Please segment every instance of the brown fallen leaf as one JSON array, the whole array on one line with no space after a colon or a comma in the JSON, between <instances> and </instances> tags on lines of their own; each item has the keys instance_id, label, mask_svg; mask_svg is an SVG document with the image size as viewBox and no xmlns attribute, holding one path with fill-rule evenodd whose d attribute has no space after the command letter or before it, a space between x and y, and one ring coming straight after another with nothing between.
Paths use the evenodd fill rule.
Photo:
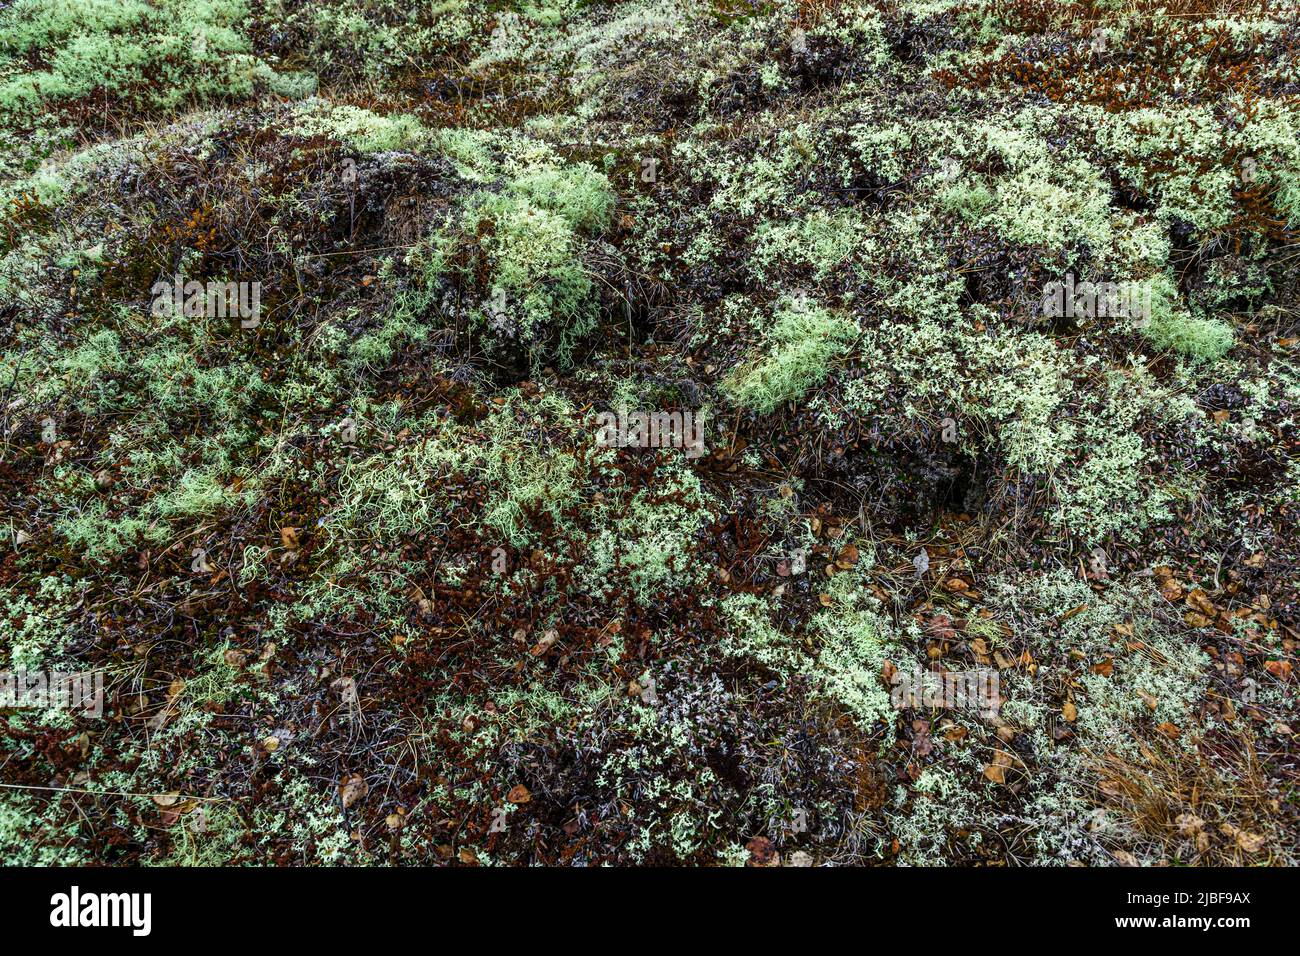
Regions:
<instances>
[{"instance_id":1,"label":"brown fallen leaf","mask_svg":"<svg viewBox=\"0 0 1300 956\"><path fill-rule=\"evenodd\" d=\"M339 787L340 797L343 808L348 808L365 797L368 793L368 786L361 774L352 774L344 778Z\"/></svg>"},{"instance_id":2,"label":"brown fallen leaf","mask_svg":"<svg viewBox=\"0 0 1300 956\"><path fill-rule=\"evenodd\" d=\"M1057 618L1058 622L1063 622L1070 619L1086 610L1089 606L1086 604L1081 604L1065 612Z\"/></svg>"},{"instance_id":3,"label":"brown fallen leaf","mask_svg":"<svg viewBox=\"0 0 1300 956\"><path fill-rule=\"evenodd\" d=\"M528 803L531 799L531 793L524 785L520 784L514 786L508 793L506 799L510 802L516 804L523 804Z\"/></svg>"},{"instance_id":4,"label":"brown fallen leaf","mask_svg":"<svg viewBox=\"0 0 1300 956\"><path fill-rule=\"evenodd\" d=\"M287 549L297 549L300 544L300 540L299 533L301 529L297 527L282 527L280 530L280 537L282 546Z\"/></svg>"},{"instance_id":5,"label":"brown fallen leaf","mask_svg":"<svg viewBox=\"0 0 1300 956\"><path fill-rule=\"evenodd\" d=\"M345 703L352 704L358 704L359 700L357 686L355 679L351 677L340 677L331 682L331 689L335 691Z\"/></svg>"},{"instance_id":6,"label":"brown fallen leaf","mask_svg":"<svg viewBox=\"0 0 1300 956\"><path fill-rule=\"evenodd\" d=\"M1239 830L1236 834L1236 841L1238 846L1244 851L1248 853L1256 853L1263 849L1266 842L1266 838L1259 834L1243 830Z\"/></svg>"},{"instance_id":7,"label":"brown fallen leaf","mask_svg":"<svg viewBox=\"0 0 1300 956\"><path fill-rule=\"evenodd\" d=\"M169 828L173 826L180 820L182 813L178 808L169 808L164 810L160 814L160 823L165 828Z\"/></svg>"},{"instance_id":8,"label":"brown fallen leaf","mask_svg":"<svg viewBox=\"0 0 1300 956\"><path fill-rule=\"evenodd\" d=\"M951 641L956 639L956 632L951 618L944 614L939 614L931 618L927 627L928 632L938 640Z\"/></svg>"},{"instance_id":9,"label":"brown fallen leaf","mask_svg":"<svg viewBox=\"0 0 1300 956\"><path fill-rule=\"evenodd\" d=\"M1015 759L1008 753L999 749L995 750L993 762L985 767L983 772L985 777L996 784L1005 784L1006 770L1012 767Z\"/></svg>"},{"instance_id":10,"label":"brown fallen leaf","mask_svg":"<svg viewBox=\"0 0 1300 956\"><path fill-rule=\"evenodd\" d=\"M1062 715L1065 720L1069 722L1073 722L1077 720L1078 713L1076 705L1073 702L1067 701L1062 708Z\"/></svg>"},{"instance_id":11,"label":"brown fallen leaf","mask_svg":"<svg viewBox=\"0 0 1300 956\"><path fill-rule=\"evenodd\" d=\"M1112 797L1120 797L1124 795L1126 790L1122 781L1111 778L1103 778L1098 783L1098 787L1102 793Z\"/></svg>"},{"instance_id":12,"label":"brown fallen leaf","mask_svg":"<svg viewBox=\"0 0 1300 956\"><path fill-rule=\"evenodd\" d=\"M91 748L91 739L88 732L83 732L69 742L69 749L75 749L83 760L89 755Z\"/></svg>"},{"instance_id":13,"label":"brown fallen leaf","mask_svg":"<svg viewBox=\"0 0 1300 956\"><path fill-rule=\"evenodd\" d=\"M1265 669L1273 676L1283 680L1289 678L1292 672L1292 665L1290 661L1280 660L1270 660L1265 662Z\"/></svg>"},{"instance_id":14,"label":"brown fallen leaf","mask_svg":"<svg viewBox=\"0 0 1300 956\"><path fill-rule=\"evenodd\" d=\"M930 724L928 720L917 719L912 722L914 734L912 745L914 754L918 757L928 756L934 749L934 745L929 736Z\"/></svg>"},{"instance_id":15,"label":"brown fallen leaf","mask_svg":"<svg viewBox=\"0 0 1300 956\"><path fill-rule=\"evenodd\" d=\"M751 839L746 846L750 853L749 866L764 867L779 865L779 858L772 841L765 837L759 836Z\"/></svg>"},{"instance_id":16,"label":"brown fallen leaf","mask_svg":"<svg viewBox=\"0 0 1300 956\"><path fill-rule=\"evenodd\" d=\"M554 629L545 631L542 637L530 650L530 654L535 657L543 655L558 639L558 631Z\"/></svg>"},{"instance_id":17,"label":"brown fallen leaf","mask_svg":"<svg viewBox=\"0 0 1300 956\"><path fill-rule=\"evenodd\" d=\"M1218 612L1216 607L1208 598L1204 590L1197 588L1189 592L1185 600L1186 604L1202 614L1211 618L1215 617Z\"/></svg>"}]
</instances>

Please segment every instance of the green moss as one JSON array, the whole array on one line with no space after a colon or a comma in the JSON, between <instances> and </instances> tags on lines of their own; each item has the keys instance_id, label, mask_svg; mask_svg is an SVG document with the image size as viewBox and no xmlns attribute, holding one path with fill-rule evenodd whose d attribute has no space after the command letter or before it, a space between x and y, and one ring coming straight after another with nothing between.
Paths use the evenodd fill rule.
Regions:
<instances>
[{"instance_id":1,"label":"green moss","mask_svg":"<svg viewBox=\"0 0 1300 956\"><path fill-rule=\"evenodd\" d=\"M580 243L565 215L518 197L483 195L474 200L464 215L466 231L479 236L479 246L488 263L491 277L483 305L476 314L481 325L497 337L523 344L537 361L552 353L567 363L575 343L595 327L595 307L592 284L579 258Z\"/></svg>"},{"instance_id":2,"label":"green moss","mask_svg":"<svg viewBox=\"0 0 1300 956\"><path fill-rule=\"evenodd\" d=\"M1224 124L1214 107L1172 105L1111 113L1098 109L1087 110L1088 121L1097 128L1097 142L1104 155L1114 162L1129 183L1158 202L1163 221L1181 220L1192 225L1200 236L1228 226L1241 209L1234 197L1244 186L1281 187L1285 198L1285 184L1300 168L1300 150L1296 132L1300 124L1293 110L1265 102L1242 123ZM1247 159L1250 163L1250 182L1242 181Z\"/></svg>"},{"instance_id":3,"label":"green moss","mask_svg":"<svg viewBox=\"0 0 1300 956\"><path fill-rule=\"evenodd\" d=\"M456 487L479 481L486 489L483 509L475 518L505 541L519 546L535 538L529 522L541 511L556 519L576 495L573 458L567 453L577 439L577 425L571 407L558 396L529 400L509 392L478 429L460 425L435 417L403 423L406 431L420 437L406 441L393 452L379 454L348 463L340 477L341 502L325 526L333 538L341 541L362 534L390 541L418 531L445 533L448 527L467 518L451 493Z\"/></svg>"},{"instance_id":4,"label":"green moss","mask_svg":"<svg viewBox=\"0 0 1300 956\"><path fill-rule=\"evenodd\" d=\"M10 125L34 125L42 110L102 92L121 98L130 106L160 109L227 96L247 95L253 91L255 61L248 53L248 44L239 30L249 11L243 0L161 0L157 2L106 3L101 0L19 0L7 8L0 19L0 118ZM41 70L28 67L31 58L46 64Z\"/></svg>"},{"instance_id":5,"label":"green moss","mask_svg":"<svg viewBox=\"0 0 1300 956\"><path fill-rule=\"evenodd\" d=\"M574 408L558 396L546 396L532 403L511 395L504 404L494 409L488 419L480 456L471 468L471 473L479 474L490 490L483 520L487 526L499 532L512 543L521 544L533 537L526 528L531 515L542 512L559 522L565 508L574 503L578 493L575 479L576 463L567 450L577 438Z\"/></svg>"},{"instance_id":6,"label":"green moss","mask_svg":"<svg viewBox=\"0 0 1300 956\"><path fill-rule=\"evenodd\" d=\"M1148 525L1170 517L1167 507L1171 492L1152 478L1150 464L1152 457L1139 425L1152 425L1166 418L1186 417L1192 409L1172 400L1139 369L1126 374L1115 371L1104 376L1105 389L1081 402L1076 425L1080 451L1077 464L1057 471L1055 489L1060 503L1058 521L1090 547L1113 533L1135 540Z\"/></svg>"},{"instance_id":7,"label":"green moss","mask_svg":"<svg viewBox=\"0 0 1300 956\"><path fill-rule=\"evenodd\" d=\"M0 636L0 670L39 670L53 665L61 656L66 644L74 635L75 622L73 618L77 592L72 581L64 575L42 576L29 593L6 587L0 593L0 621L4 621Z\"/></svg>"},{"instance_id":8,"label":"green moss","mask_svg":"<svg viewBox=\"0 0 1300 956\"><path fill-rule=\"evenodd\" d=\"M630 593L638 604L651 608L666 598L702 584L708 571L696 556L698 535L711 519L716 504L681 458L677 457L658 471L656 486L617 498L607 505L608 524L597 529L578 575L585 589L595 595L612 595L622 590Z\"/></svg>"},{"instance_id":9,"label":"green moss","mask_svg":"<svg viewBox=\"0 0 1300 956\"><path fill-rule=\"evenodd\" d=\"M1224 356L1234 345L1233 327L1222 321L1210 318L1198 318L1187 316L1179 316L1161 320L1153 319L1143 332L1158 348L1171 350L1200 361L1215 361Z\"/></svg>"},{"instance_id":10,"label":"green moss","mask_svg":"<svg viewBox=\"0 0 1300 956\"><path fill-rule=\"evenodd\" d=\"M812 625L817 643L815 677L820 691L852 713L863 729L874 728L880 721L891 725L894 712L889 691L882 677L885 661L892 657L898 667L904 663L906 654L892 636L892 628L883 618L861 606L863 599L860 592L851 585L851 576L841 575L832 590L835 605L817 615Z\"/></svg>"},{"instance_id":11,"label":"green moss","mask_svg":"<svg viewBox=\"0 0 1300 956\"><path fill-rule=\"evenodd\" d=\"M846 351L857 332L857 326L849 320L835 317L827 310L799 299L783 301L777 308L773 325L766 336L761 357L738 370L725 381L723 390L739 405L758 414L768 414L784 403L799 398L830 375L832 361Z\"/></svg>"},{"instance_id":12,"label":"green moss","mask_svg":"<svg viewBox=\"0 0 1300 956\"><path fill-rule=\"evenodd\" d=\"M727 636L721 647L725 654L759 664L787 680L803 674L811 680L815 696L829 701L853 716L861 728L868 732L891 722L895 710L882 675L886 660L892 660L898 668L906 665L912 655L896 638L894 629L885 618L865 606L866 600L853 575L839 575L830 585L831 606L815 615L808 626L808 641L786 634L772 624L770 604L753 595L732 595L719 604L728 622Z\"/></svg>"},{"instance_id":13,"label":"green moss","mask_svg":"<svg viewBox=\"0 0 1300 956\"><path fill-rule=\"evenodd\" d=\"M1274 93L1287 82L1284 24L1121 15L1107 36L1127 56L1157 32L1193 49L1174 94L1159 63L1102 107L1079 104L1108 77L1061 54L1080 38L1067 14L975 0L798 5L720 1L701 13L674 2L304 0L19 0L0 13L0 364L0 474L12 505L0 598L0 656L17 664L113 666L120 717L80 731L81 717L55 711L0 715L0 750L23 780L67 779L102 796L0 794L0 860L27 863L415 863L473 850L481 863L743 863L753 835L826 862L1104 864L1118 845L1160 863L1153 841L1098 810L1097 759L1149 772L1155 752L1195 778L1200 743L1225 757L1239 734L1268 774L1274 720L1295 721L1287 684L1258 665L1283 651L1280 612L1299 467L1282 453L1300 396L1288 325L1294 263L1276 230L1300 205L1296 107ZM901 714L891 706L884 665L984 666L982 643L996 653L1003 708ZM259 327L150 314L149 282L180 270L199 278L261 278L271 319ZM1255 709L1228 723L1237 660L1201 654L1204 639L1142 574L1159 562L1212 593L1260 686ZM1043 321L1033 290L1063 273L1155 288L1151 321ZM708 459L669 449L605 448L596 440L593 409L690 409L711 423ZM151 792L209 794L206 827L160 825ZM341 730L372 793L341 813L332 761ZM535 796L510 810L508 832L485 833L487 815L519 781ZM1065 70L1049 96L1023 95L1024 76ZM273 786L251 807L242 784L262 766ZM983 773L996 749L1014 756L1003 785ZM1239 69L1255 93L1223 95L1217 80ZM216 575L190 571L190 548L205 546ZM334 694L343 676L356 678L361 708ZM365 175L343 179L338 157L360 154ZM790 50L792 17L805 26L809 52ZM808 810L808 833L788 832L792 807ZM1119 567L1082 573L1098 547ZM924 543L931 569L915 578L908 564ZM878 784L874 758L908 772ZM847 541L863 552L852 570L837 559ZM775 563L802 546L807 569ZM989 87L964 72L992 62ZM274 753L256 743L287 729Z\"/></svg>"},{"instance_id":14,"label":"green moss","mask_svg":"<svg viewBox=\"0 0 1300 956\"><path fill-rule=\"evenodd\" d=\"M407 443L390 454L380 454L347 463L339 479L341 494L340 506L324 527L334 537L351 536L361 532L388 541L421 528L436 530L446 527L448 501L438 486L467 463L468 453L459 442L456 430L451 426L435 421L422 424L420 441Z\"/></svg>"},{"instance_id":15,"label":"green moss","mask_svg":"<svg viewBox=\"0 0 1300 956\"><path fill-rule=\"evenodd\" d=\"M77 513L55 521L55 530L75 552L82 554L90 561L106 562L122 554L139 542L149 527L147 520L133 516L117 517L109 515L107 505L101 501L92 501Z\"/></svg>"},{"instance_id":16,"label":"green moss","mask_svg":"<svg viewBox=\"0 0 1300 956\"><path fill-rule=\"evenodd\" d=\"M370 0L362 5L350 0L320 0L314 3L285 5L274 10L275 26L301 38L301 52L313 69L325 75L353 82L359 79L383 80L411 67L412 62L430 61L454 51L474 33L481 6L468 0L444 0L414 7L398 0Z\"/></svg>"},{"instance_id":17,"label":"green moss","mask_svg":"<svg viewBox=\"0 0 1300 956\"><path fill-rule=\"evenodd\" d=\"M941 207L948 211L956 214L967 221L976 222L997 200L993 193L981 183L954 183L943 188L938 195L938 200Z\"/></svg>"},{"instance_id":18,"label":"green moss","mask_svg":"<svg viewBox=\"0 0 1300 956\"><path fill-rule=\"evenodd\" d=\"M839 264L847 259L856 245L858 232L864 228L861 220L851 213L827 214L819 211L809 216L788 221L780 219L770 220L759 226L754 235L754 273L760 282L769 281L774 274L796 265L807 266L815 280L821 281Z\"/></svg>"},{"instance_id":19,"label":"green moss","mask_svg":"<svg viewBox=\"0 0 1300 956\"><path fill-rule=\"evenodd\" d=\"M720 602L720 607L728 622L727 633L721 647L723 654L758 663L770 670L787 678L792 677L807 665L807 659L796 640L782 632L771 623L771 607L761 598L754 595L730 595Z\"/></svg>"},{"instance_id":20,"label":"green moss","mask_svg":"<svg viewBox=\"0 0 1300 956\"><path fill-rule=\"evenodd\" d=\"M44 795L5 790L0 792L0 856L9 866L80 866L91 862L92 857L83 844L88 836L82 815L73 813L66 824L54 825L55 814L63 809L58 800L52 801Z\"/></svg>"},{"instance_id":21,"label":"green moss","mask_svg":"<svg viewBox=\"0 0 1300 956\"><path fill-rule=\"evenodd\" d=\"M1152 303L1150 320L1142 328L1142 333L1158 348L1175 352L1198 361L1216 361L1226 355L1234 343L1234 334L1232 326L1219 319L1189 315L1180 305L1177 291L1168 277L1161 277L1152 283Z\"/></svg>"},{"instance_id":22,"label":"green moss","mask_svg":"<svg viewBox=\"0 0 1300 956\"><path fill-rule=\"evenodd\" d=\"M334 104L318 99L311 99L302 104L296 111L293 132L300 135L328 135L344 142L361 154L413 149L428 141L429 134L416 117L404 114L380 115L368 110L350 105Z\"/></svg>"},{"instance_id":23,"label":"green moss","mask_svg":"<svg viewBox=\"0 0 1300 956\"><path fill-rule=\"evenodd\" d=\"M936 866L951 865L953 858L952 840L960 833L966 834L974 846L980 845L983 835L969 833L982 819L979 790L969 769L964 774L950 767L932 765L921 772L910 794L902 786L895 790L893 804L889 810L891 829L899 843L899 856L905 863L915 866Z\"/></svg>"},{"instance_id":24,"label":"green moss","mask_svg":"<svg viewBox=\"0 0 1300 956\"><path fill-rule=\"evenodd\" d=\"M555 212L565 219L573 230L596 231L608 225L614 206L614 196L608 179L586 163L571 167L549 167L526 173L511 183L510 188L537 206Z\"/></svg>"},{"instance_id":25,"label":"green moss","mask_svg":"<svg viewBox=\"0 0 1300 956\"><path fill-rule=\"evenodd\" d=\"M1096 756L1112 752L1131 757L1139 757L1143 739L1153 736L1157 725L1166 722L1187 728L1206 685L1210 661L1201 650L1194 634L1154 613L1163 600L1150 582L1114 585L1099 595L1077 576L1065 570L1034 576L1001 577L992 585L991 600L1024 634L1036 659L1056 673L1077 669L1077 729L1085 750ZM1112 668L1103 674L1092 667L1093 662L1108 660ZM1117 626L1125 629L1126 641L1112 640ZM1029 714L1012 706L1008 719ZM1182 744L1194 746L1189 733Z\"/></svg>"}]
</instances>

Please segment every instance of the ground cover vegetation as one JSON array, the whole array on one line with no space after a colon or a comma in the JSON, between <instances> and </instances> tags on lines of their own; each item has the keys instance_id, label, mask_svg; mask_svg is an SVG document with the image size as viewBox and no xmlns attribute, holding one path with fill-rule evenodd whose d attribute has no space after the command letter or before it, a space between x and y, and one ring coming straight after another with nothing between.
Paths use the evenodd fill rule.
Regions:
<instances>
[{"instance_id":1,"label":"ground cover vegetation","mask_svg":"<svg viewBox=\"0 0 1300 956\"><path fill-rule=\"evenodd\" d=\"M30 864L1297 865L1297 653L1300 632L1300 8L1294 0L451 0L14 0L0 19L0 670L103 671L103 717L54 709L0 708L0 861ZM700 426L704 452L598 443L594 416L622 408L675 412ZM998 707L898 706L896 675L921 670L996 674ZM1044 289L1065 281L1141 292L1142 315L1044 307ZM214 311L212 288L257 292Z\"/></svg>"}]
</instances>

